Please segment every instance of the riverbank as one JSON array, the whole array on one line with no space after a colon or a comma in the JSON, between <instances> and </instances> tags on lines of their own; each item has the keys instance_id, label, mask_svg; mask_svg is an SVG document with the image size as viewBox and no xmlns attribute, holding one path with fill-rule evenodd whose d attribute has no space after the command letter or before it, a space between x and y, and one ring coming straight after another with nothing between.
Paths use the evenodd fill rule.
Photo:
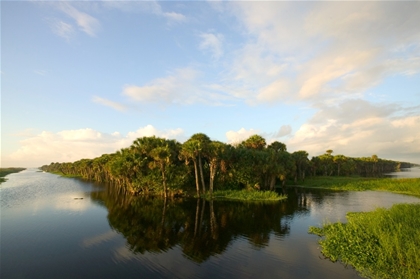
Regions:
<instances>
[{"instance_id":1,"label":"riverbank","mask_svg":"<svg viewBox=\"0 0 420 279\"><path fill-rule=\"evenodd\" d=\"M370 212L347 213L347 223L341 223L327 224L320 228L316 227L310 227L309 232L323 237L319 242L322 248L322 253L333 262L338 260L346 264L350 264L364 276L371 278L392 279L390 278L413 279L420 278L420 204L397 204L388 210L380 208Z\"/></svg>"},{"instance_id":2,"label":"riverbank","mask_svg":"<svg viewBox=\"0 0 420 279\"><path fill-rule=\"evenodd\" d=\"M328 223L320 227L310 227L309 232L321 236L320 244L322 248L322 253L333 262L338 261L351 265L364 276L371 278L403 278L408 279L420 278L420 204L398 204L389 209L379 208L371 212L347 213L347 223ZM319 188L336 190L357 191L371 190L376 191L384 191L420 197L420 178L374 178L352 177L318 177L305 180L303 187Z\"/></svg>"},{"instance_id":3,"label":"riverbank","mask_svg":"<svg viewBox=\"0 0 420 279\"><path fill-rule=\"evenodd\" d=\"M27 168L0 168L0 183L5 182L7 179L4 177L8 175L8 174L15 173L25 170Z\"/></svg>"},{"instance_id":4,"label":"riverbank","mask_svg":"<svg viewBox=\"0 0 420 279\"><path fill-rule=\"evenodd\" d=\"M375 191L386 191L395 193L411 195L420 197L420 178L379 178L353 177L341 177L324 176L320 177L315 177L306 179L298 185L290 185L293 186L300 186L310 188L315 188L335 190L354 191L364 191L368 190Z\"/></svg>"}]
</instances>

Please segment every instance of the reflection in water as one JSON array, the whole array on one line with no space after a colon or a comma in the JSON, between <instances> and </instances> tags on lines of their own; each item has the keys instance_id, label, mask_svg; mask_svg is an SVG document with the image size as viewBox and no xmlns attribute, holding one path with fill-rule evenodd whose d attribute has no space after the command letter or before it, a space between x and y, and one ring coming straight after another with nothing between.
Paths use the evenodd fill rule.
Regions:
<instances>
[{"instance_id":1,"label":"reflection in water","mask_svg":"<svg viewBox=\"0 0 420 279\"><path fill-rule=\"evenodd\" d=\"M316 236L308 234L308 227L320 225L325 220L334 221L343 220L348 211L370 211L379 206L389 207L393 204L405 202L420 202L417 198L383 192L334 192L316 189L292 188L278 189L289 195L286 201L268 204L215 201L211 202L199 199L170 199L135 197L118 192L116 188L99 186L76 179L63 178L52 174L45 174L28 170L11 176L0 188L1 218L1 278L148 278L346 278L360 278L355 271L340 264L324 260L319 251Z\"/></svg>"},{"instance_id":2,"label":"reflection in water","mask_svg":"<svg viewBox=\"0 0 420 279\"><path fill-rule=\"evenodd\" d=\"M306 208L307 199L297 195L294 203L287 202L267 203L254 203L215 201L207 201L203 199L176 200L151 197L136 197L123 194L109 186L106 191L92 194L92 199L106 206L108 210L108 218L110 226L125 237L132 253L140 253L151 252L156 253L166 251L179 244L185 257L199 263L206 261L210 256L223 253L232 241L239 237L244 237L257 249L268 245L271 233L280 238L288 234L290 229L287 221L281 221L299 211L303 214L308 212Z\"/></svg>"}]
</instances>

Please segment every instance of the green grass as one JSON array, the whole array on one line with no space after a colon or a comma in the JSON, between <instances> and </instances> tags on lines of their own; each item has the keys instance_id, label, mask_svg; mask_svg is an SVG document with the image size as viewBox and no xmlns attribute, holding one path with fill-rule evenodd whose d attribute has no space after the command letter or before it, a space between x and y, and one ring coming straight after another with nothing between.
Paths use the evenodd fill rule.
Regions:
<instances>
[{"instance_id":1,"label":"green grass","mask_svg":"<svg viewBox=\"0 0 420 279\"><path fill-rule=\"evenodd\" d=\"M0 168L0 183L5 182L6 180L5 176L9 174L14 173L20 172L21 171L26 169L24 168Z\"/></svg>"},{"instance_id":2,"label":"green grass","mask_svg":"<svg viewBox=\"0 0 420 279\"><path fill-rule=\"evenodd\" d=\"M322 228L314 227L309 228L309 232L323 237L320 241L322 252L325 256L334 261L338 260L346 264L350 264L364 276L371 278L379 278L384 279L393 278L416 279L420 278L420 204L397 204L388 210L380 208L372 212L362 213L347 213L347 223L343 223L325 224Z\"/></svg>"},{"instance_id":3,"label":"green grass","mask_svg":"<svg viewBox=\"0 0 420 279\"><path fill-rule=\"evenodd\" d=\"M320 188L335 190L360 191L369 190L382 191L386 191L417 196L420 196L420 178L402 178L398 179L392 178L375 178L353 177L313 177L315 178L310 178L301 183L301 186L307 187Z\"/></svg>"},{"instance_id":4,"label":"green grass","mask_svg":"<svg viewBox=\"0 0 420 279\"><path fill-rule=\"evenodd\" d=\"M246 190L219 190L214 192L212 197L208 193L202 196L207 199L214 199L227 199L231 200L254 201L277 201L287 199L287 196L278 194L278 193L271 191Z\"/></svg>"},{"instance_id":5,"label":"green grass","mask_svg":"<svg viewBox=\"0 0 420 279\"><path fill-rule=\"evenodd\" d=\"M80 178L83 176L79 175L65 174L61 172L57 171L51 171L50 173L58 175L62 177L71 178Z\"/></svg>"}]
</instances>

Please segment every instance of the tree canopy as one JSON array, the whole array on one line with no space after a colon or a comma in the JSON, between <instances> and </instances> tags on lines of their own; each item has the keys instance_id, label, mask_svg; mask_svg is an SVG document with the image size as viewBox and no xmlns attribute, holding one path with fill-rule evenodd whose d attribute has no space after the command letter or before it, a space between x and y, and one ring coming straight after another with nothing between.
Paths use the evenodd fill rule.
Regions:
<instances>
[{"instance_id":1,"label":"tree canopy","mask_svg":"<svg viewBox=\"0 0 420 279\"><path fill-rule=\"evenodd\" d=\"M260 135L253 135L236 146L212 140L205 134L198 133L193 135L182 144L176 141L153 136L138 138L128 147L111 154L106 154L93 159L82 159L72 163L59 163L55 162L41 167L43 171L57 172L67 175L79 176L85 179L112 184L124 191L136 194L154 194L166 196L182 195L186 192L200 196L205 193L212 194L214 190L233 189L241 189L274 190L276 185L284 185L288 179L297 183L309 176L357 175L366 176L379 176L385 173L395 171L408 163L403 163L379 158L376 154L369 157L354 158L339 154L332 156L333 150L328 150L323 154L309 158L307 151L301 150L289 153L285 144L277 141L267 144L266 140Z\"/></svg>"}]
</instances>

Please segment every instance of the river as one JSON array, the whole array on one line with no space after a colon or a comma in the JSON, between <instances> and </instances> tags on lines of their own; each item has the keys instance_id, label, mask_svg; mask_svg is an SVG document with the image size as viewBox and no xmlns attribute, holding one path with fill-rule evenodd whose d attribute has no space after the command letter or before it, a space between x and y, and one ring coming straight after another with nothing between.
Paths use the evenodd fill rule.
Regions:
<instances>
[{"instance_id":1,"label":"river","mask_svg":"<svg viewBox=\"0 0 420 279\"><path fill-rule=\"evenodd\" d=\"M319 237L307 233L309 226L318 226L327 221L345 221L345 214L350 211L369 211L379 207L389 207L396 203L412 203L420 201L414 197L383 192L337 192L299 188L289 189L287 201L269 204L217 201L211 202L193 199L164 200L159 198L144 198L120 195L114 188L29 169L18 173L7 175L8 180L0 185L1 211L1 274L2 278L214 278L360 278L355 270L340 263L333 263L323 257L318 246Z\"/></svg>"}]
</instances>

